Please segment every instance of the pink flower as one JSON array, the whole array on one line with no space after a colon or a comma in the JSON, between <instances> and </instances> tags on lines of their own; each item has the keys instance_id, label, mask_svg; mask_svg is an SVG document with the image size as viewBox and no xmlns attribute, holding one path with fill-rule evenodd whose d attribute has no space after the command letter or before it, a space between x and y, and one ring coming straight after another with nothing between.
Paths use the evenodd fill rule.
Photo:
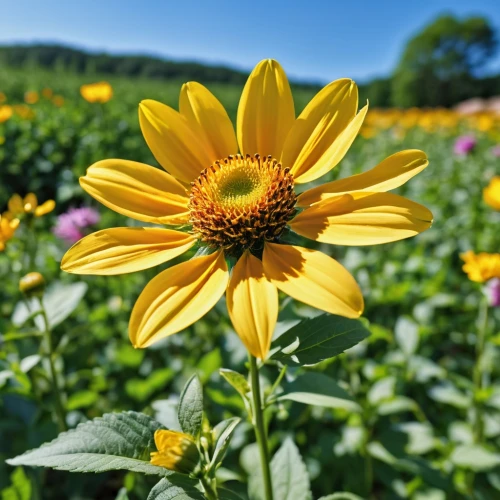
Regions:
<instances>
[{"instance_id":1,"label":"pink flower","mask_svg":"<svg viewBox=\"0 0 500 500\"><path fill-rule=\"evenodd\" d=\"M71 208L66 213L59 215L56 225L53 229L53 233L59 238L70 244L74 244L75 243L85 236L86 232L82 230L88 227L98 223L100 219L100 215L96 210L89 207L83 207L79 208Z\"/></svg>"},{"instance_id":2,"label":"pink flower","mask_svg":"<svg viewBox=\"0 0 500 500\"><path fill-rule=\"evenodd\" d=\"M491 151L494 157L499 158L500 158L500 144L495 146L491 149Z\"/></svg>"},{"instance_id":3,"label":"pink flower","mask_svg":"<svg viewBox=\"0 0 500 500\"><path fill-rule=\"evenodd\" d=\"M496 278L492 278L494 279L489 280L486 286L486 291L489 301L490 306L495 307L500 307L500 279Z\"/></svg>"},{"instance_id":4,"label":"pink flower","mask_svg":"<svg viewBox=\"0 0 500 500\"><path fill-rule=\"evenodd\" d=\"M477 144L477 141L475 137L470 135L466 135L464 136L458 137L454 145L454 153L461 156L465 156L472 152L475 148Z\"/></svg>"}]
</instances>

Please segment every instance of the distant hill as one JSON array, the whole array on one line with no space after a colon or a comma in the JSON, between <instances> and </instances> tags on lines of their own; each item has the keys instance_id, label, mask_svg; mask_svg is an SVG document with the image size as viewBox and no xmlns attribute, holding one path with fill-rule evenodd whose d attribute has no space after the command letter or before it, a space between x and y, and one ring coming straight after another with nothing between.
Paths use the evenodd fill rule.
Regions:
<instances>
[{"instance_id":1,"label":"distant hill","mask_svg":"<svg viewBox=\"0 0 500 500\"><path fill-rule=\"evenodd\" d=\"M193 80L208 83L226 83L243 85L249 74L227 66L206 64L187 61L175 61L147 55L114 55L106 53L94 53L79 49L61 45L35 44L0 45L0 65L21 68L32 65L50 69L56 68L82 74L90 74L113 75L131 77L141 77L155 79L177 79L185 81ZM305 87L320 87L318 83L294 82L294 86Z\"/></svg>"}]
</instances>

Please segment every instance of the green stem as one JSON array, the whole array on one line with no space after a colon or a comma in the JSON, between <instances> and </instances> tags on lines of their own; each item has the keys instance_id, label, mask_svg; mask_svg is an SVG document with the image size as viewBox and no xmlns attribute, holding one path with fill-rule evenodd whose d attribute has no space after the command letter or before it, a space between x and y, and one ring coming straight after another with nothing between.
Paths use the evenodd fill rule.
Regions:
<instances>
[{"instance_id":1,"label":"green stem","mask_svg":"<svg viewBox=\"0 0 500 500\"><path fill-rule=\"evenodd\" d=\"M259 447L265 494L265 500L273 500L273 493L270 470L269 463L269 453L267 445L267 432L264 424L262 398L261 396L259 376L256 358L250 355L250 371L252 391L253 401L253 422L257 442Z\"/></svg>"},{"instance_id":2,"label":"green stem","mask_svg":"<svg viewBox=\"0 0 500 500\"><path fill-rule=\"evenodd\" d=\"M41 299L38 300L44 324L44 334L46 345L51 377L52 379L52 386L55 403L55 410L60 432L66 431L67 429L65 418L65 411L62 402L61 389L60 391L54 360L54 354L51 330L47 314Z\"/></svg>"},{"instance_id":3,"label":"green stem","mask_svg":"<svg viewBox=\"0 0 500 500\"><path fill-rule=\"evenodd\" d=\"M207 499L208 500L218 500L218 496L216 488L209 479L204 476L200 478L204 491L204 495Z\"/></svg>"},{"instance_id":4,"label":"green stem","mask_svg":"<svg viewBox=\"0 0 500 500\"><path fill-rule=\"evenodd\" d=\"M268 401L271 396L272 396L279 386L287 370L287 365L284 365L281 370L269 393L268 397Z\"/></svg>"},{"instance_id":5,"label":"green stem","mask_svg":"<svg viewBox=\"0 0 500 500\"><path fill-rule=\"evenodd\" d=\"M481 401L478 400L478 396L483 388L483 382L482 361L484 352L488 319L488 299L484 298L480 307L478 321L478 330L476 346L476 359L473 374L475 410L474 429L474 439L476 443L480 443L483 438L482 405Z\"/></svg>"}]
</instances>

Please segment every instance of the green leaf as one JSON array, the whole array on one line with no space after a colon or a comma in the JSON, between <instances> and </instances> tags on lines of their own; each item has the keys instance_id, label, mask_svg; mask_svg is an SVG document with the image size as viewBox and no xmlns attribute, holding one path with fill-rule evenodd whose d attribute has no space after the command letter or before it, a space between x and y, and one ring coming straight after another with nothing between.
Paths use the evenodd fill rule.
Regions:
<instances>
[{"instance_id":1,"label":"green leaf","mask_svg":"<svg viewBox=\"0 0 500 500\"><path fill-rule=\"evenodd\" d=\"M221 463L224 457L231 440L234 431L242 419L235 417L223 421L216 425L212 431L215 444L214 452L212 458L210 465L211 468Z\"/></svg>"},{"instance_id":2,"label":"green leaf","mask_svg":"<svg viewBox=\"0 0 500 500\"><path fill-rule=\"evenodd\" d=\"M150 452L155 450L154 439L154 431L164 428L159 423L144 414L133 412L122 413L111 413L79 425L77 428L61 434L51 442L7 461L11 466L21 465L51 467L60 470L66 470L72 472L102 472L110 470L126 470L162 476L173 474L170 470L150 464Z\"/></svg>"},{"instance_id":3,"label":"green leaf","mask_svg":"<svg viewBox=\"0 0 500 500\"><path fill-rule=\"evenodd\" d=\"M69 397L66 406L67 411L71 411L83 408L87 408L93 405L99 398L99 393L89 390L83 390L73 394Z\"/></svg>"},{"instance_id":4,"label":"green leaf","mask_svg":"<svg viewBox=\"0 0 500 500\"><path fill-rule=\"evenodd\" d=\"M10 477L11 481L11 486L7 487L1 491L1 496L2 500L31 500L32 496L32 485L30 479L26 475L22 467L17 467L13 472Z\"/></svg>"},{"instance_id":5,"label":"green leaf","mask_svg":"<svg viewBox=\"0 0 500 500\"><path fill-rule=\"evenodd\" d=\"M500 454L491 452L483 446L479 445L463 445L456 447L450 457L451 461L457 466L478 472L491 469L500 465Z\"/></svg>"},{"instance_id":6,"label":"green leaf","mask_svg":"<svg viewBox=\"0 0 500 500\"><path fill-rule=\"evenodd\" d=\"M251 392L251 388L249 384L247 379L241 374L235 371L228 369L223 368L219 370L220 375L231 385L235 388L238 393L245 399L248 399L248 393Z\"/></svg>"},{"instance_id":7,"label":"green leaf","mask_svg":"<svg viewBox=\"0 0 500 500\"><path fill-rule=\"evenodd\" d=\"M204 500L204 496L196 487L198 482L188 477L177 475L165 478L155 485L149 494L146 500Z\"/></svg>"},{"instance_id":8,"label":"green leaf","mask_svg":"<svg viewBox=\"0 0 500 500\"><path fill-rule=\"evenodd\" d=\"M278 349L270 358L278 360L285 364L293 366L311 365L338 355L357 344L369 336L369 332L360 321L329 314L323 314L314 318L304 320L287 331L272 343L271 350Z\"/></svg>"},{"instance_id":9,"label":"green leaf","mask_svg":"<svg viewBox=\"0 0 500 500\"><path fill-rule=\"evenodd\" d=\"M129 500L129 498L127 490L125 487L122 487L118 492L116 497L115 500Z\"/></svg>"},{"instance_id":10,"label":"green leaf","mask_svg":"<svg viewBox=\"0 0 500 500\"><path fill-rule=\"evenodd\" d=\"M395 327L395 338L398 345L403 352L406 358L408 358L415 353L418 347L419 339L419 331L417 323L408 318L402 317L397 320Z\"/></svg>"},{"instance_id":11,"label":"green leaf","mask_svg":"<svg viewBox=\"0 0 500 500\"><path fill-rule=\"evenodd\" d=\"M194 374L187 382L181 394L179 403L178 416L179 422L183 431L184 432L196 437L200 434L203 415L203 395L201 382L197 374Z\"/></svg>"},{"instance_id":12,"label":"green leaf","mask_svg":"<svg viewBox=\"0 0 500 500\"><path fill-rule=\"evenodd\" d=\"M436 401L453 406L460 409L466 409L470 407L471 403L471 398L461 392L450 382L446 381L431 388L429 392L429 396Z\"/></svg>"},{"instance_id":13,"label":"green leaf","mask_svg":"<svg viewBox=\"0 0 500 500\"><path fill-rule=\"evenodd\" d=\"M271 475L273 479L273 486L274 500L310 500L312 497L310 490L310 480L304 462L303 462L298 449L291 439L287 438L271 460Z\"/></svg>"},{"instance_id":14,"label":"green leaf","mask_svg":"<svg viewBox=\"0 0 500 500\"><path fill-rule=\"evenodd\" d=\"M133 378L126 381L125 388L127 395L137 401L143 402L148 400L156 392L164 388L168 382L172 379L175 374L174 370L168 367L160 369L158 369L152 372L150 376L145 379L137 378Z\"/></svg>"},{"instance_id":15,"label":"green leaf","mask_svg":"<svg viewBox=\"0 0 500 500\"><path fill-rule=\"evenodd\" d=\"M347 492L339 492L324 496L317 500L363 500L362 498L357 495Z\"/></svg>"},{"instance_id":16,"label":"green leaf","mask_svg":"<svg viewBox=\"0 0 500 500\"><path fill-rule=\"evenodd\" d=\"M333 379L321 373L307 372L298 377L292 382L285 385L284 389L284 393L279 396L278 400L290 400L306 404L334 408L341 408L352 411L359 411L360 407L345 390L340 387Z\"/></svg>"},{"instance_id":17,"label":"green leaf","mask_svg":"<svg viewBox=\"0 0 500 500\"><path fill-rule=\"evenodd\" d=\"M218 488L218 496L219 500L243 500L243 498L237 494L230 490L223 488Z\"/></svg>"},{"instance_id":18,"label":"green leaf","mask_svg":"<svg viewBox=\"0 0 500 500\"><path fill-rule=\"evenodd\" d=\"M76 308L82 299L86 292L88 287L86 283L82 282L67 284L57 281L47 288L42 300L48 317L50 328L53 328L66 319ZM32 299L29 301L30 307L30 312L24 302L20 302L17 304L12 317L12 322L17 326L21 326L31 314L39 308L37 299ZM42 315L37 315L34 319L37 328L41 331L45 330L44 321Z\"/></svg>"}]
</instances>

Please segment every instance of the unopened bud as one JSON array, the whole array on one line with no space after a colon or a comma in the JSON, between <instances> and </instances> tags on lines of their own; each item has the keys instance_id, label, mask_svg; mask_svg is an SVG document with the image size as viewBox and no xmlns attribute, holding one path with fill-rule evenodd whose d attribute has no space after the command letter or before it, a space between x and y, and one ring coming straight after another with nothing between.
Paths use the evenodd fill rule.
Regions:
<instances>
[{"instance_id":1,"label":"unopened bud","mask_svg":"<svg viewBox=\"0 0 500 500\"><path fill-rule=\"evenodd\" d=\"M42 295L45 288L45 281L43 277L40 273L36 272L31 272L26 275L20 279L19 284L19 290L26 295L29 296Z\"/></svg>"},{"instance_id":2,"label":"unopened bud","mask_svg":"<svg viewBox=\"0 0 500 500\"><path fill-rule=\"evenodd\" d=\"M184 433L168 430L157 430L154 435L155 444L158 451L151 453L151 464L161 466L174 471L185 474L189 474L195 471L198 466L200 457L199 452L193 437Z\"/></svg>"}]
</instances>

